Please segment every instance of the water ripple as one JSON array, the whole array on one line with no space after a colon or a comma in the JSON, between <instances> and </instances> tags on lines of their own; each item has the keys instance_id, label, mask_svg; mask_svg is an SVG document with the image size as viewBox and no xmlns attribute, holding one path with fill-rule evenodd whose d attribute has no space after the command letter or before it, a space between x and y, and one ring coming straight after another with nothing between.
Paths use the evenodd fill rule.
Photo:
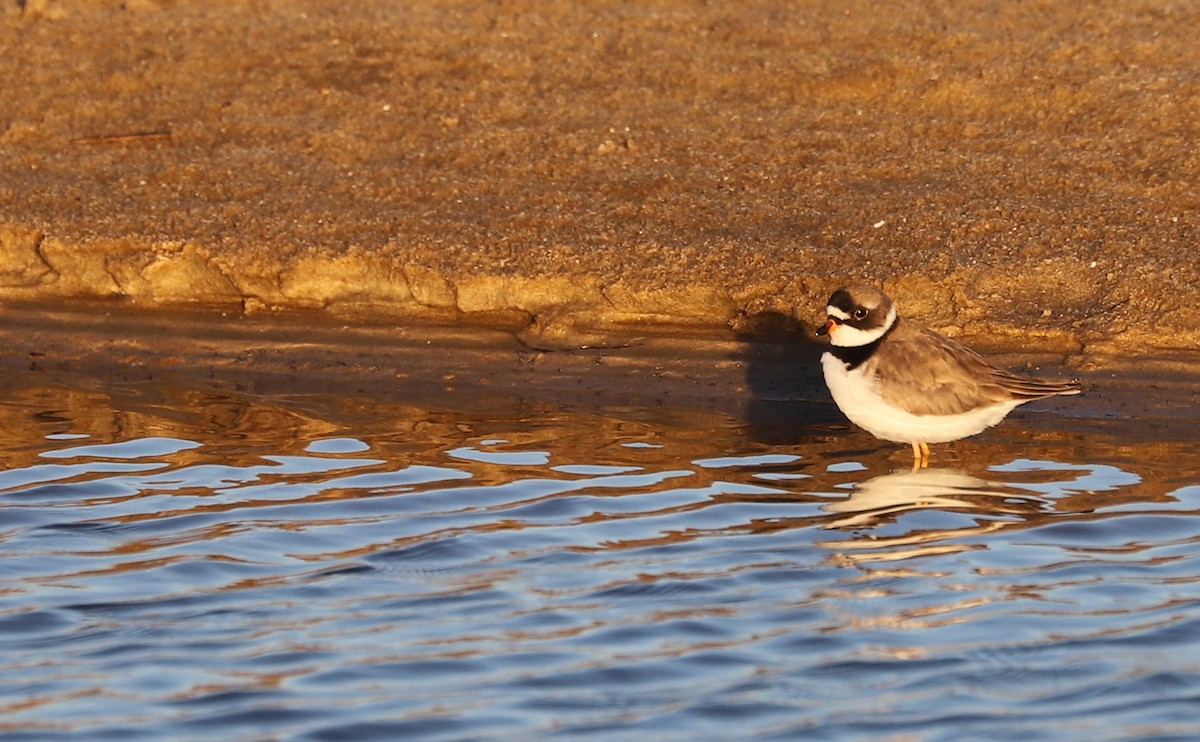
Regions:
<instances>
[{"instance_id":1,"label":"water ripple","mask_svg":"<svg viewBox=\"0 0 1200 742\"><path fill-rule=\"evenodd\" d=\"M11 395L0 485L0 733L17 736L343 739L385 737L823 738L909 736L925 739L1191 736L1200 688L1200 466L1191 435L1157 442L1131 461L1128 432L1038 430L1036 455L1022 431L999 429L945 453L951 466L915 472L897 467L888 449L818 430L796 445L757 443L738 418L713 412L531 407L450 410L384 400L280 400L158 387L111 395L71 394L45 416L46 388Z\"/></svg>"}]
</instances>

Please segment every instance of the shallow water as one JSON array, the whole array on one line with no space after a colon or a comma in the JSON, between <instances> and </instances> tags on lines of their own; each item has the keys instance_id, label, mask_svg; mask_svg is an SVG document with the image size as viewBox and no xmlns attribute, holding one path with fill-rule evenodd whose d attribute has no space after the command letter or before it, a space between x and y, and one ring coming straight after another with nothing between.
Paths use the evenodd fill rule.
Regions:
<instances>
[{"instance_id":1,"label":"shallow water","mask_svg":"<svg viewBox=\"0 0 1200 742\"><path fill-rule=\"evenodd\" d=\"M106 387L8 379L0 409L0 731L11 737L247 739L504 738L595 736L605 739L780 738L1184 738L1200 733L1200 450L1189 424L1071 419L1030 409L976 439L936 448L931 469L909 472L905 452L848 429L825 406L759 403L750 415L701 409L613 408L490 399L479 393L370 397L244 394L148 383Z\"/></svg>"}]
</instances>

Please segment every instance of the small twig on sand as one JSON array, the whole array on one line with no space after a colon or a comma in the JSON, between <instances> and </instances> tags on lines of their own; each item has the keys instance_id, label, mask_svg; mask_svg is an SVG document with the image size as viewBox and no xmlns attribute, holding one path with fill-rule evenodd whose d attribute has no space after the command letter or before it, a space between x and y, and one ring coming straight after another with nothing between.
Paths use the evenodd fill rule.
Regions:
<instances>
[{"instance_id":1,"label":"small twig on sand","mask_svg":"<svg viewBox=\"0 0 1200 742\"><path fill-rule=\"evenodd\" d=\"M173 133L168 129L155 130L76 137L71 140L74 144L94 145L103 144L121 144L142 141L168 139Z\"/></svg>"}]
</instances>

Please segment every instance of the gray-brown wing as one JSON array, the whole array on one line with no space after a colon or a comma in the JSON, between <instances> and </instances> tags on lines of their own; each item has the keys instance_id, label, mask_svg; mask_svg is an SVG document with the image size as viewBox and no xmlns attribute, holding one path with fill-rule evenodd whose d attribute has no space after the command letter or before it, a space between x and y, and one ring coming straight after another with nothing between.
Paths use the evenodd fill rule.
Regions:
<instances>
[{"instance_id":1,"label":"gray-brown wing","mask_svg":"<svg viewBox=\"0 0 1200 742\"><path fill-rule=\"evenodd\" d=\"M911 322L901 322L869 361L878 375L881 393L884 399L917 415L961 413L977 407L1015 400L1023 401L1078 391L1076 386L1054 382L1044 382L1016 375L993 366L976 353L952 340Z\"/></svg>"}]
</instances>

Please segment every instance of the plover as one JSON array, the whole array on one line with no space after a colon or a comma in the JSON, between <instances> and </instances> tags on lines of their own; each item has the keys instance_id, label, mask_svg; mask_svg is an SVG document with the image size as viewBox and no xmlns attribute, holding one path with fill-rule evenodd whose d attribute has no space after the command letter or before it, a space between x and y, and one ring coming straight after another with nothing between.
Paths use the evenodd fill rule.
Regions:
<instances>
[{"instance_id":1,"label":"plover","mask_svg":"<svg viewBox=\"0 0 1200 742\"><path fill-rule=\"evenodd\" d=\"M1079 394L1082 388L1077 382L1043 381L1015 374L993 366L974 351L923 326L900 317L890 297L872 286L852 285L835 290L827 303L827 321L816 333L830 337L830 345L821 358L825 380L838 407L854 423L880 439L912 445L915 468L928 466L929 443L943 443L974 435L998 423L1021 403L1052 396Z\"/></svg>"}]
</instances>

